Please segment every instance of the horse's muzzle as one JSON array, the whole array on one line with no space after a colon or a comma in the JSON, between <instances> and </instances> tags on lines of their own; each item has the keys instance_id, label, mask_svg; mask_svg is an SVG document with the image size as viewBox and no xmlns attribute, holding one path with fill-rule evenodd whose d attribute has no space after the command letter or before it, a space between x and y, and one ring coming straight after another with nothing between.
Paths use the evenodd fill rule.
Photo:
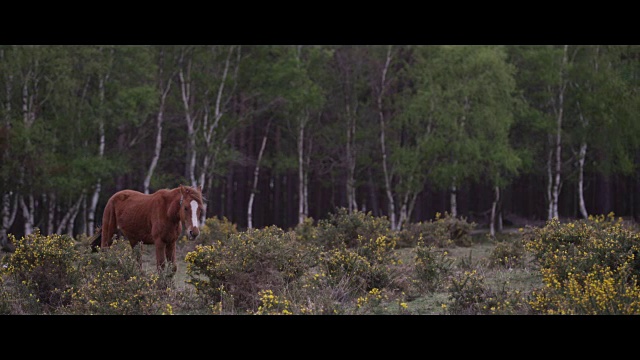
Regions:
<instances>
[{"instance_id":1,"label":"horse's muzzle","mask_svg":"<svg viewBox=\"0 0 640 360\"><path fill-rule=\"evenodd\" d=\"M199 229L196 227L195 227L191 229L190 228L189 233L190 239L193 240L197 237L198 237L199 233Z\"/></svg>"}]
</instances>

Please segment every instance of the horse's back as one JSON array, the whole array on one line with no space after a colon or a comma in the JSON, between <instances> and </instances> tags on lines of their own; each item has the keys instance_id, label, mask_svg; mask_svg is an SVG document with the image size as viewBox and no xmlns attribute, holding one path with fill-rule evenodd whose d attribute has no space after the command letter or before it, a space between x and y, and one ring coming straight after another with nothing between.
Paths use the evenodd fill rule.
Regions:
<instances>
[{"instance_id":1,"label":"horse's back","mask_svg":"<svg viewBox=\"0 0 640 360\"><path fill-rule=\"evenodd\" d=\"M169 190L160 190L152 194L145 194L135 190L125 189L117 192L110 198L107 205L110 207L111 214L105 213L105 221L110 221L116 226L112 226L112 231L121 230L124 236L134 243L140 241L147 244L153 243L152 236L152 223L163 217L159 214L166 213L164 196L163 194Z\"/></svg>"}]
</instances>

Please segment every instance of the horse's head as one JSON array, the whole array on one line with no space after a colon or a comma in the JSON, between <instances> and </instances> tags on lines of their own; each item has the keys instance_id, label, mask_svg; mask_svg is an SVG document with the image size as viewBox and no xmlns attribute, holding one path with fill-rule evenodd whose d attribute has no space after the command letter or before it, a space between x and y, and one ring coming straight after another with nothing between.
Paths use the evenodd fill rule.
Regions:
<instances>
[{"instance_id":1,"label":"horse's head","mask_svg":"<svg viewBox=\"0 0 640 360\"><path fill-rule=\"evenodd\" d=\"M196 188L180 185L180 219L184 230L191 240L195 239L200 234L198 220L201 217L203 209L202 190L200 185Z\"/></svg>"}]
</instances>

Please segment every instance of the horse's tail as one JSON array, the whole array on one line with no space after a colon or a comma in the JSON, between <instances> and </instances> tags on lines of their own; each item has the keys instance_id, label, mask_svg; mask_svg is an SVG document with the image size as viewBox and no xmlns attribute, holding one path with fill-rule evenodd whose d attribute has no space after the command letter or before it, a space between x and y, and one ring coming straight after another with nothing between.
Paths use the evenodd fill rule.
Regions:
<instances>
[{"instance_id":1,"label":"horse's tail","mask_svg":"<svg viewBox=\"0 0 640 360\"><path fill-rule=\"evenodd\" d=\"M91 248L92 252L97 252L99 247L101 247L101 243L102 231L100 227L98 227L95 232L93 236L89 238L89 241L93 241L91 243Z\"/></svg>"}]
</instances>

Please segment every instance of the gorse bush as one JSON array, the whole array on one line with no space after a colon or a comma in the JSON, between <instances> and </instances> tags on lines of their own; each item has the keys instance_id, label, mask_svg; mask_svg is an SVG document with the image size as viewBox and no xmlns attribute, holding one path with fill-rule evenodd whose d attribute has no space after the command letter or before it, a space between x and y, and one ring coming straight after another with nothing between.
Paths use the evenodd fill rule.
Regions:
<instances>
[{"instance_id":1,"label":"gorse bush","mask_svg":"<svg viewBox=\"0 0 640 360\"><path fill-rule=\"evenodd\" d=\"M358 234L357 241L358 245L353 248L348 248L344 246L323 252L320 257L319 270L326 276L327 280L335 284L342 283L346 278L350 296L359 296L375 288L383 289L393 285L397 274L395 266L402 264L393 251L395 247L395 239L383 236L373 239L366 239Z\"/></svg>"},{"instance_id":2,"label":"gorse bush","mask_svg":"<svg viewBox=\"0 0 640 360\"><path fill-rule=\"evenodd\" d=\"M326 221L308 219L293 230L285 231L275 226L239 231L227 220L210 219L203 227L201 243L183 242L178 244L186 264L180 288L176 286L176 275L169 269L158 271L152 254L151 270L141 266L142 246L132 248L127 241L116 239L111 247L92 253L86 239L79 241L60 235L43 236L38 231L17 241L12 237L16 252L2 255L0 273L0 314L256 314L260 315L315 314L404 314L440 311L453 314L640 314L640 291L638 287L640 237L636 230L610 215L563 223L553 220L541 228L528 227L515 237L506 235L489 250L485 247L460 251L474 224L445 215L428 222L405 226L401 232L389 231L387 218L376 218L361 212L348 213L343 209ZM414 237L414 248L405 249L397 242ZM428 297L434 298L430 304L421 304ZM530 274L529 265L537 272Z\"/></svg>"},{"instance_id":3,"label":"gorse bush","mask_svg":"<svg viewBox=\"0 0 640 360\"><path fill-rule=\"evenodd\" d=\"M468 247L472 245L471 231L475 228L477 224L468 222L465 217L454 217L445 211L444 217L438 211L434 220L415 223L406 223L398 234L398 242L401 247L415 247L419 239L422 239L423 243L433 245L440 248L456 245L457 246Z\"/></svg>"},{"instance_id":4,"label":"gorse bush","mask_svg":"<svg viewBox=\"0 0 640 360\"><path fill-rule=\"evenodd\" d=\"M504 241L498 242L492 251L488 259L490 267L494 268L498 267L505 268L512 268L524 266L524 260L525 252L523 243L520 239L515 241Z\"/></svg>"},{"instance_id":5,"label":"gorse bush","mask_svg":"<svg viewBox=\"0 0 640 360\"><path fill-rule=\"evenodd\" d=\"M420 237L414 251L414 282L417 288L422 292L432 292L437 290L444 284L452 269L454 260L448 257L448 252L439 250L432 245L426 245Z\"/></svg>"},{"instance_id":6,"label":"gorse bush","mask_svg":"<svg viewBox=\"0 0 640 360\"><path fill-rule=\"evenodd\" d=\"M60 307L67 305L71 302L72 289L80 282L80 274L77 265L81 256L75 246L75 241L69 236L56 234L45 236L41 235L40 230L36 228L33 233L16 241L15 237L9 233L9 238L15 245L15 251L10 257L6 257L2 274L8 277L7 282L11 285L12 296L16 301L15 305L19 308L18 312L29 314L53 313Z\"/></svg>"},{"instance_id":7,"label":"gorse bush","mask_svg":"<svg viewBox=\"0 0 640 360\"><path fill-rule=\"evenodd\" d=\"M306 273L308 269L316 263L319 251L312 246L306 245L296 240L295 232L286 232L275 226L262 229L252 229L231 235L225 240L219 240L214 244L198 247L186 255L188 283L194 286L199 294L215 304L220 302L226 292L230 295L236 308L252 312L256 311L261 301L258 291L284 287Z\"/></svg>"},{"instance_id":8,"label":"gorse bush","mask_svg":"<svg viewBox=\"0 0 640 360\"><path fill-rule=\"evenodd\" d=\"M224 241L230 236L238 233L237 226L231 222L225 217L219 219L216 217L206 219L204 224L202 227L200 237L199 235L197 239L197 243L205 245L212 244L218 241Z\"/></svg>"},{"instance_id":9,"label":"gorse bush","mask_svg":"<svg viewBox=\"0 0 640 360\"><path fill-rule=\"evenodd\" d=\"M529 311L529 307L525 297L520 290L512 290L505 286L497 289L487 285L485 276L481 275L477 270L466 270L453 276L452 280L449 286L449 295L450 303L445 309L451 314L481 315L518 314L527 314Z\"/></svg>"},{"instance_id":10,"label":"gorse bush","mask_svg":"<svg viewBox=\"0 0 640 360\"><path fill-rule=\"evenodd\" d=\"M83 274L83 281L73 293L72 302L64 311L66 313L128 315L135 314L162 314L166 309L165 304L161 301L164 296L163 292L168 288L170 272L169 267L161 274L154 272L147 273L141 269L139 260L142 245L138 245L132 249L128 241L117 238L109 248L99 250L97 254L91 254L90 260L85 263L81 270ZM163 277L165 286L161 285Z\"/></svg>"},{"instance_id":11,"label":"gorse bush","mask_svg":"<svg viewBox=\"0 0 640 360\"><path fill-rule=\"evenodd\" d=\"M612 213L608 217L598 216L583 220L561 224L555 219L548 221L545 227L530 229L524 233L525 247L533 256L540 269L545 287L535 290L532 295L531 305L535 312L555 314L640 314L640 292L638 288L638 277L640 273L638 254L640 247L640 235L623 226L621 218L616 221Z\"/></svg>"},{"instance_id":12,"label":"gorse bush","mask_svg":"<svg viewBox=\"0 0 640 360\"><path fill-rule=\"evenodd\" d=\"M383 236L390 237L390 225L389 220L385 217L373 217L370 212L366 213L357 210L350 214L346 208L338 208L335 213L330 213L327 219L322 219L317 222L317 233L315 238L316 244L327 249L335 248L344 245L348 248L358 247L359 236L366 240L373 239Z\"/></svg>"}]
</instances>

